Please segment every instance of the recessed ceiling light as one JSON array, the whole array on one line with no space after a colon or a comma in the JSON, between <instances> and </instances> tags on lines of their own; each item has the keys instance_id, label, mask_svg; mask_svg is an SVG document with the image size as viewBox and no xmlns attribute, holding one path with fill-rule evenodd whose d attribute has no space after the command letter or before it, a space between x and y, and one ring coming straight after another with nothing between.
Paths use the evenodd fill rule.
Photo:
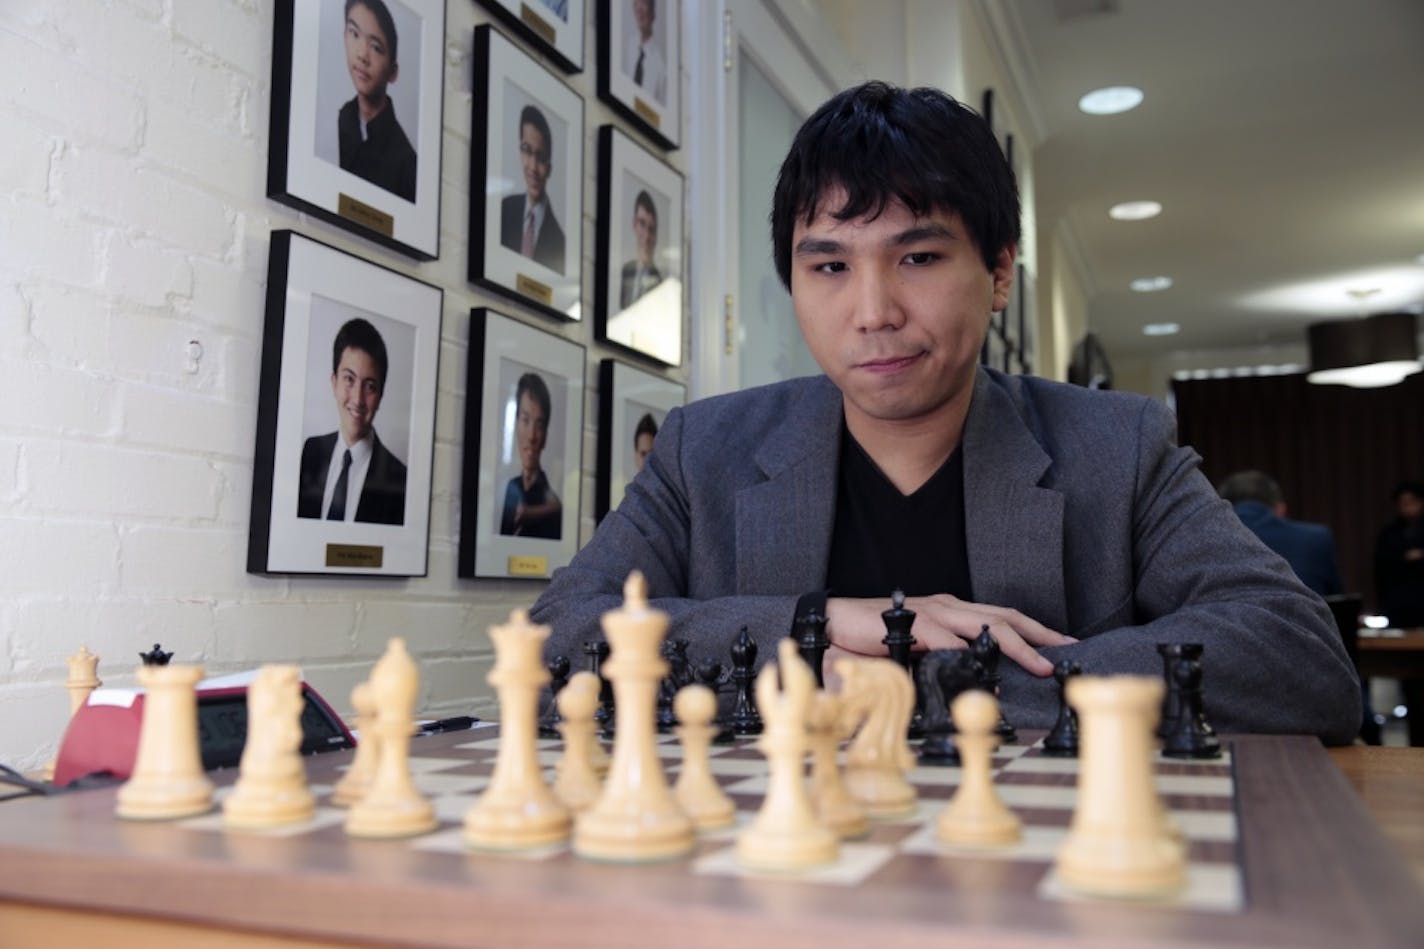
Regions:
<instances>
[{"instance_id":1,"label":"recessed ceiling light","mask_svg":"<svg viewBox=\"0 0 1424 949\"><path fill-rule=\"evenodd\" d=\"M1109 214L1112 219L1123 221L1133 221L1149 219L1158 215L1162 212L1162 206L1159 202L1148 200L1139 200L1119 203L1110 207Z\"/></svg>"},{"instance_id":2,"label":"recessed ceiling light","mask_svg":"<svg viewBox=\"0 0 1424 949\"><path fill-rule=\"evenodd\" d=\"M1141 89L1130 86L1113 86L1094 90L1081 97L1078 104L1079 109L1085 113L1095 115L1108 115L1121 113L1133 109L1143 101L1144 95Z\"/></svg>"},{"instance_id":3,"label":"recessed ceiling light","mask_svg":"<svg viewBox=\"0 0 1424 949\"><path fill-rule=\"evenodd\" d=\"M1150 277L1138 278L1131 281L1130 288L1135 291L1146 293L1162 291L1170 288L1173 284L1172 278L1164 275Z\"/></svg>"},{"instance_id":4,"label":"recessed ceiling light","mask_svg":"<svg viewBox=\"0 0 1424 949\"><path fill-rule=\"evenodd\" d=\"M1161 323L1147 324L1143 326L1143 334L1149 336L1160 336L1173 335L1179 332L1180 328L1179 324L1171 322Z\"/></svg>"}]
</instances>

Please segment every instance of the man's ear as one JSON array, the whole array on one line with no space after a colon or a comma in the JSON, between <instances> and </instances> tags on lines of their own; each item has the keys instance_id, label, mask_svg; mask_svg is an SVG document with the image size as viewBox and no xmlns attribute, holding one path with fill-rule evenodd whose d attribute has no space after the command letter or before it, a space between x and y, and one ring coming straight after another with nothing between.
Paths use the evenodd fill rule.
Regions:
<instances>
[{"instance_id":1,"label":"man's ear","mask_svg":"<svg viewBox=\"0 0 1424 949\"><path fill-rule=\"evenodd\" d=\"M397 81L399 73L399 67L398 63L392 63L387 81L387 85L395 83Z\"/></svg>"},{"instance_id":2,"label":"man's ear","mask_svg":"<svg viewBox=\"0 0 1424 949\"><path fill-rule=\"evenodd\" d=\"M1008 305L1008 299L1014 278L1016 255L1016 244L1008 243L1000 250L991 273L993 278L993 299L992 312L999 312Z\"/></svg>"}]
</instances>

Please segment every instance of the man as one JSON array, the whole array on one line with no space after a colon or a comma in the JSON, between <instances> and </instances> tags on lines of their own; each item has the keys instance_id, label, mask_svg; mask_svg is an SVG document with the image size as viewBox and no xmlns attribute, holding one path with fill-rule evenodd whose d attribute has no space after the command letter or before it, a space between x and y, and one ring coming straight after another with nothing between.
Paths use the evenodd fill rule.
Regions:
<instances>
[{"instance_id":1,"label":"man","mask_svg":"<svg viewBox=\"0 0 1424 949\"><path fill-rule=\"evenodd\" d=\"M299 474L298 517L395 525L404 524L406 466L380 442L372 425L383 396L388 370L388 353L379 332L365 319L357 318L347 321L338 332L333 345L331 387L338 414L338 431L305 440Z\"/></svg>"},{"instance_id":2,"label":"man","mask_svg":"<svg viewBox=\"0 0 1424 949\"><path fill-rule=\"evenodd\" d=\"M671 615L670 637L689 640L694 659L724 661L740 627L749 627L764 662L790 627L798 605L824 596L831 646L826 658L884 654L882 613L895 587L907 592L919 648L964 648L986 625L1003 650L1001 700L1011 723L1049 728L1058 710L1052 663L1068 657L1089 673L1161 675L1158 642L1203 642L1208 715L1220 730L1316 734L1332 742L1349 742L1359 725L1359 686L1327 610L1250 534L1196 469L1197 455L1174 444L1174 419L1159 403L1136 395L1091 390L979 368L977 360L991 314L1008 300L1019 233L1017 192L1011 171L983 118L936 90L904 90L872 82L835 96L803 124L779 173L772 214L774 257L810 351L825 373L697 402L667 414L647 464L583 550L556 576L530 612L555 630L547 652L572 656L598 635L598 616L616 606L628 571L643 570L654 605Z\"/></svg>"},{"instance_id":3,"label":"man","mask_svg":"<svg viewBox=\"0 0 1424 949\"><path fill-rule=\"evenodd\" d=\"M653 35L656 12L656 0L631 0L632 23L635 31L624 37L622 56L623 71L636 85L650 93L659 104L665 105L667 101L665 60L660 47Z\"/></svg>"},{"instance_id":4,"label":"man","mask_svg":"<svg viewBox=\"0 0 1424 949\"><path fill-rule=\"evenodd\" d=\"M658 228L657 210L651 197L646 190L640 190L635 199L632 225L637 258L627 262L622 267L619 307L625 309L662 281L662 276L654 261L657 242Z\"/></svg>"},{"instance_id":5,"label":"man","mask_svg":"<svg viewBox=\"0 0 1424 949\"><path fill-rule=\"evenodd\" d=\"M547 120L540 109L531 104L522 109L519 124L519 149L521 168L527 193L507 197L502 201L501 220L501 243L506 247L533 259L544 266L561 274L564 270L565 238L548 199L547 184L551 170L552 134Z\"/></svg>"},{"instance_id":6,"label":"man","mask_svg":"<svg viewBox=\"0 0 1424 949\"><path fill-rule=\"evenodd\" d=\"M1397 517L1382 529L1377 538L1375 553L1375 581L1380 610L1388 616L1392 627L1424 627L1424 483L1405 481L1397 485L1392 495Z\"/></svg>"},{"instance_id":7,"label":"man","mask_svg":"<svg viewBox=\"0 0 1424 949\"><path fill-rule=\"evenodd\" d=\"M394 104L387 92L388 85L396 81L399 73L397 56L398 38L393 19L383 0L347 0L345 7L345 46L348 71L356 91L355 97L343 105L338 115L339 166L413 203L416 193L417 155L396 119Z\"/></svg>"},{"instance_id":8,"label":"man","mask_svg":"<svg viewBox=\"0 0 1424 949\"><path fill-rule=\"evenodd\" d=\"M1232 504L1238 517L1268 547L1282 556L1305 585L1323 597L1343 592L1331 529L1323 525L1286 519L1287 507L1278 483L1261 471L1247 470L1232 474L1219 485L1218 494Z\"/></svg>"},{"instance_id":9,"label":"man","mask_svg":"<svg viewBox=\"0 0 1424 949\"><path fill-rule=\"evenodd\" d=\"M562 516L562 503L550 484L541 464L542 451L546 443L551 407L550 393L542 378L534 373L524 373L516 384L516 427L515 438L522 470L506 484L499 534L557 540L561 538Z\"/></svg>"}]
</instances>

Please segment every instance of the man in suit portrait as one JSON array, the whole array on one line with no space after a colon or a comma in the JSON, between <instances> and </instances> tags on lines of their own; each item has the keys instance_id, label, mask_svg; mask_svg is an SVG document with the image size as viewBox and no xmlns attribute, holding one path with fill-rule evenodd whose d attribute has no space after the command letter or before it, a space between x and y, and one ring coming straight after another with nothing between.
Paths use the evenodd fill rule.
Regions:
<instances>
[{"instance_id":1,"label":"man in suit portrait","mask_svg":"<svg viewBox=\"0 0 1424 949\"><path fill-rule=\"evenodd\" d=\"M297 517L394 525L404 524L407 467L382 444L374 429L374 420L383 396L388 374L388 354L383 340L376 328L364 318L353 318L340 327L333 344L331 388L338 416L338 431L306 439L301 455Z\"/></svg>"},{"instance_id":2,"label":"man in suit portrait","mask_svg":"<svg viewBox=\"0 0 1424 949\"><path fill-rule=\"evenodd\" d=\"M625 309L661 282L662 276L654 260L656 251L658 232L658 220L656 207L647 190L640 190L635 198L632 225L636 257L623 265L621 273L619 308Z\"/></svg>"},{"instance_id":3,"label":"man in suit portrait","mask_svg":"<svg viewBox=\"0 0 1424 949\"><path fill-rule=\"evenodd\" d=\"M1259 470L1243 470L1228 476L1218 487L1219 495L1232 504L1237 516L1268 547L1282 556L1305 585L1322 596L1340 594L1342 589L1335 544L1331 530L1325 525L1286 519L1287 507L1279 483Z\"/></svg>"},{"instance_id":4,"label":"man in suit portrait","mask_svg":"<svg viewBox=\"0 0 1424 949\"><path fill-rule=\"evenodd\" d=\"M663 51L654 34L654 27L656 16L656 0L631 0L631 24L633 29L625 35L622 51L622 70L637 86L646 91L660 104L665 105L667 101L667 70Z\"/></svg>"},{"instance_id":5,"label":"man in suit portrait","mask_svg":"<svg viewBox=\"0 0 1424 949\"><path fill-rule=\"evenodd\" d=\"M985 631L999 646L999 700L1007 721L1024 728L1051 728L1061 705L1053 665L1067 659L1096 675L1163 676L1159 642L1201 643L1211 722L1220 732L1300 733L1347 744L1360 725L1360 685L1329 610L1244 526L1199 470L1199 455L1176 442L1176 419L1161 401L1125 392L1098 391L978 365L991 314L1005 307L1015 275L1021 216L1014 174L983 116L938 90L870 82L839 92L802 124L781 167L772 198L773 258L809 350L822 373L702 399L667 412L643 468L568 565L556 571L529 615L552 628L545 655L571 655L599 635L601 615L619 606L629 572L642 572L649 601L669 617L669 638L685 640L693 663L724 662L744 627L765 663L801 615L814 608L826 618L828 677L865 658L886 656L884 614L896 589L904 593L918 650L965 649Z\"/></svg>"},{"instance_id":6,"label":"man in suit portrait","mask_svg":"<svg viewBox=\"0 0 1424 949\"><path fill-rule=\"evenodd\" d=\"M552 131L541 109L527 104L522 110L519 121L519 153L525 193L507 197L502 201L501 218L501 242L504 246L536 261L546 267L559 273L564 273L565 238L548 197L547 184L551 171Z\"/></svg>"}]
</instances>

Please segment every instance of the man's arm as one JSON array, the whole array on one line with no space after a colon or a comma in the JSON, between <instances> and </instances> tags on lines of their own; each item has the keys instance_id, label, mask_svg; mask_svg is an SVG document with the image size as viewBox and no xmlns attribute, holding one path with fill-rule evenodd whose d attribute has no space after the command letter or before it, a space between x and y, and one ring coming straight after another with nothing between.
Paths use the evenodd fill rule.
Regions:
<instances>
[{"instance_id":1,"label":"man's arm","mask_svg":"<svg viewBox=\"0 0 1424 949\"><path fill-rule=\"evenodd\" d=\"M1066 630L1082 639L1076 644L1045 648L1042 655L1052 661L1070 657L1091 674L1161 674L1162 662L1155 645L1168 642L1203 642L1205 713L1222 732L1313 733L1332 743L1348 742L1359 728L1359 684L1327 607L1251 534L1199 473L1196 452L1174 445L1174 419L1160 404L1145 403L1136 433L1139 459L1132 499L1132 590L1121 606L1098 630ZM1013 663L1002 665L1004 695L1022 726L1051 726L1057 705L1055 682L1034 677ZM1091 558L1093 554L1065 536L1065 557Z\"/></svg>"},{"instance_id":2,"label":"man's arm","mask_svg":"<svg viewBox=\"0 0 1424 949\"><path fill-rule=\"evenodd\" d=\"M600 616L621 605L624 580L632 570L640 570L647 580L650 605L671 615L668 638L688 640L693 661L713 660L729 666L731 645L744 625L757 643L760 661L775 655L775 643L790 631L797 596L739 596L735 588L735 544L732 526L735 487L684 468L684 412L675 408L667 417L642 472L627 486L623 502L606 516L590 542L555 577L531 609L532 620L553 626L545 656L563 655L578 665L584 642L601 640ZM724 501L724 524L692 524L692 491L717 493ZM722 539L723 543L708 542L708 535ZM693 564L693 548L702 562ZM702 536L694 545L694 530Z\"/></svg>"}]
</instances>

